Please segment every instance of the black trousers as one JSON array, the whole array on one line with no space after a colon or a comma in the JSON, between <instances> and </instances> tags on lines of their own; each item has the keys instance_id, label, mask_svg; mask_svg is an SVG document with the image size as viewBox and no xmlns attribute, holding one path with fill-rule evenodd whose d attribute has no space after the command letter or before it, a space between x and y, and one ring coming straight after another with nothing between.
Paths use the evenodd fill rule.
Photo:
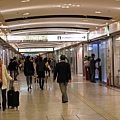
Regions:
<instances>
[{"instance_id":1,"label":"black trousers","mask_svg":"<svg viewBox=\"0 0 120 120\"><path fill-rule=\"evenodd\" d=\"M43 89L44 85L44 78L39 78L39 84L41 89Z\"/></svg>"},{"instance_id":2,"label":"black trousers","mask_svg":"<svg viewBox=\"0 0 120 120\"><path fill-rule=\"evenodd\" d=\"M93 70L91 74L91 78L90 81L93 82L95 81L95 70Z\"/></svg>"},{"instance_id":3,"label":"black trousers","mask_svg":"<svg viewBox=\"0 0 120 120\"><path fill-rule=\"evenodd\" d=\"M1 88L2 94L2 108L5 109L6 109L6 89L4 89L2 90Z\"/></svg>"}]
</instances>

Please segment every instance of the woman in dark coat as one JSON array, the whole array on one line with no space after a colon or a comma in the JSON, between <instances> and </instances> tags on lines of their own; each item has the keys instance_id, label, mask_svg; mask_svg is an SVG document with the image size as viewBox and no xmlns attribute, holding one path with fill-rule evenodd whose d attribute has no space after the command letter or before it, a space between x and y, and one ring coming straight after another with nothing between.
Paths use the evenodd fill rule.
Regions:
<instances>
[{"instance_id":1,"label":"woman in dark coat","mask_svg":"<svg viewBox=\"0 0 120 120\"><path fill-rule=\"evenodd\" d=\"M31 88L32 82L32 76L34 75L34 71L33 62L30 61L30 56L27 56L25 61L24 64L24 73L26 77L27 84L28 88L28 91L33 88Z\"/></svg>"},{"instance_id":2,"label":"woman in dark coat","mask_svg":"<svg viewBox=\"0 0 120 120\"><path fill-rule=\"evenodd\" d=\"M45 72L46 68L45 64L42 59L42 57L40 57L39 56L38 61L36 65L36 70L39 80L40 89L44 90L43 89L44 84Z\"/></svg>"}]
</instances>

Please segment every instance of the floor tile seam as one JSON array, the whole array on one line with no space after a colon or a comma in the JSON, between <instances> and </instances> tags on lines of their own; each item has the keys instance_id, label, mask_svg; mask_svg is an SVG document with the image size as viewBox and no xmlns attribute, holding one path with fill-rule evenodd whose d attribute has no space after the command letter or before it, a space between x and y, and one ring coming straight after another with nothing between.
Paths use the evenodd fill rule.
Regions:
<instances>
[{"instance_id":1,"label":"floor tile seam","mask_svg":"<svg viewBox=\"0 0 120 120\"><path fill-rule=\"evenodd\" d=\"M107 88L117 92L120 92L120 89L116 87L109 86L102 84L98 84L100 85Z\"/></svg>"},{"instance_id":2,"label":"floor tile seam","mask_svg":"<svg viewBox=\"0 0 120 120\"><path fill-rule=\"evenodd\" d=\"M68 91L72 93L73 95L79 99L88 106L99 114L103 117L108 120L118 120L112 116L105 111L101 109L101 108L97 106L92 102L83 96L72 89L70 88L68 88Z\"/></svg>"}]
</instances>

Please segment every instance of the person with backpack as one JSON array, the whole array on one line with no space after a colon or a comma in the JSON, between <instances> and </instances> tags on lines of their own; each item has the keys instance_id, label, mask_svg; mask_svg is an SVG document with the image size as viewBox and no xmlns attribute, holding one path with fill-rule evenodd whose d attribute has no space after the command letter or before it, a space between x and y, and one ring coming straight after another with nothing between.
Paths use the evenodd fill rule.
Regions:
<instances>
[{"instance_id":1,"label":"person with backpack","mask_svg":"<svg viewBox=\"0 0 120 120\"><path fill-rule=\"evenodd\" d=\"M42 57L40 57L39 56L38 61L36 65L36 70L39 80L40 89L43 90L44 84L45 72L46 68L45 64L42 59Z\"/></svg>"},{"instance_id":2,"label":"person with backpack","mask_svg":"<svg viewBox=\"0 0 120 120\"><path fill-rule=\"evenodd\" d=\"M13 74L12 73L14 69L13 68L13 59L10 59L10 62L8 66L8 70L10 71L10 76L13 77Z\"/></svg>"},{"instance_id":3,"label":"person with backpack","mask_svg":"<svg viewBox=\"0 0 120 120\"><path fill-rule=\"evenodd\" d=\"M18 68L17 58L15 57L13 57L12 66L14 74L14 80L17 80L18 71L17 67Z\"/></svg>"},{"instance_id":4,"label":"person with backpack","mask_svg":"<svg viewBox=\"0 0 120 120\"><path fill-rule=\"evenodd\" d=\"M32 77L34 74L34 69L33 62L30 61L30 56L27 56L25 61L24 64L24 73L26 77L27 84L28 88L28 91L33 88L31 86L32 84Z\"/></svg>"}]
</instances>

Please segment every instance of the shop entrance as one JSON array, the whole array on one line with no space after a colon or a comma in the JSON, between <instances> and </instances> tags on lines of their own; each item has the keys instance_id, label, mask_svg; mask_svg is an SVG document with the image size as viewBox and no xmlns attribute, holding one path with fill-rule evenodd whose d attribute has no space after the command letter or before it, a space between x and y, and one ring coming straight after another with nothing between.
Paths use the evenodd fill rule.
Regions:
<instances>
[{"instance_id":1,"label":"shop entrance","mask_svg":"<svg viewBox=\"0 0 120 120\"><path fill-rule=\"evenodd\" d=\"M101 60L101 62L100 63L96 63L96 67L101 66L102 80L102 82L107 82L107 63L108 49L108 41L98 41L94 42L88 45L88 54L90 57L93 52L95 55L95 59L100 58ZM95 78L98 79L99 79L99 72L97 69L95 73Z\"/></svg>"}]
</instances>

